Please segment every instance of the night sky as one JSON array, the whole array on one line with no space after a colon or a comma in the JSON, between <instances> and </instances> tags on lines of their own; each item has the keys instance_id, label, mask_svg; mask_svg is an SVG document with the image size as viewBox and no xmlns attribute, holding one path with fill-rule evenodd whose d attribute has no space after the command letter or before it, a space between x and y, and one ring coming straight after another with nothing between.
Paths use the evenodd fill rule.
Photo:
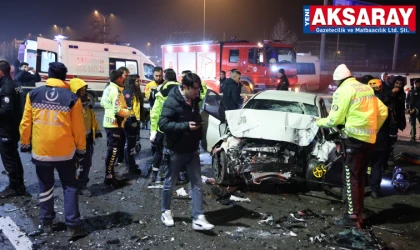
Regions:
<instances>
[{"instance_id":1,"label":"night sky","mask_svg":"<svg viewBox=\"0 0 420 250\"><path fill-rule=\"evenodd\" d=\"M201 40L203 36L203 7L204 0L106 0L70 0L66 1L54 0L3 0L1 11L2 23L6 24L0 33L0 41L9 41L14 38L21 39L27 38L30 32L34 38L38 33L51 38L60 32L52 28L54 24L63 27L69 26L71 30L64 30L64 35L69 35L69 40L83 36L88 29L89 20L96 10L105 15L114 14L112 21L113 35L120 35L121 42L129 42L134 47L153 55L155 49L153 45L158 44L156 49L158 54L163 40L168 38L174 24L180 25L179 30L189 32ZM308 4L315 5L321 5L324 0L206 0L206 40L223 40L224 34L227 40L232 36L237 36L237 38L256 41L270 38L272 28L279 17L283 17L302 40L319 40L321 35L302 35L302 20L303 6ZM344 35L339 39L346 40L379 41L383 43L393 43L393 35L357 35ZM401 46L419 47L420 41L420 30L419 19L417 11L417 27L418 31L416 35L401 35ZM382 4L415 5L420 6L420 0L372 0L369 2ZM146 45L149 41L152 45L148 50ZM159 33L164 39L157 39ZM326 36L334 39L334 35L330 36Z\"/></svg>"}]
</instances>

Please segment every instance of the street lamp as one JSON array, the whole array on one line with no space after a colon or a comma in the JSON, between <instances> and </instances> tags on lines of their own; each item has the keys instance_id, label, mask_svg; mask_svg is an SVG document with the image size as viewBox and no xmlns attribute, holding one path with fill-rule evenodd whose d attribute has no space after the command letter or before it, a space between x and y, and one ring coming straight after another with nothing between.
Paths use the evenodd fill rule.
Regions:
<instances>
[{"instance_id":1,"label":"street lamp","mask_svg":"<svg viewBox=\"0 0 420 250\"><path fill-rule=\"evenodd\" d=\"M97 11L96 9L94 13L97 15L98 15L102 16L103 20L103 40L104 40L103 42L105 43L106 27L106 20L108 17L115 16L111 13L110 15L106 16L105 16Z\"/></svg>"},{"instance_id":2,"label":"street lamp","mask_svg":"<svg viewBox=\"0 0 420 250\"><path fill-rule=\"evenodd\" d=\"M71 28L69 26L64 27L66 28L59 27L61 26L54 25L54 28L60 29L61 32L60 35L63 35L63 29L69 29Z\"/></svg>"}]
</instances>

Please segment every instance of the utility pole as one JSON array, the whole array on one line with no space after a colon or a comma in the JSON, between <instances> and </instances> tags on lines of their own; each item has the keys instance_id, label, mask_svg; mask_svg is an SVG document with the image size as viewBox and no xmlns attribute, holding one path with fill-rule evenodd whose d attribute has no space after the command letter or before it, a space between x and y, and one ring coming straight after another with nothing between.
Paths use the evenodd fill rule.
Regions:
<instances>
[{"instance_id":1,"label":"utility pole","mask_svg":"<svg viewBox=\"0 0 420 250\"><path fill-rule=\"evenodd\" d=\"M397 33L396 35L395 33L394 49L393 54L392 71L396 71L397 58L399 42L399 34Z\"/></svg>"},{"instance_id":2,"label":"utility pole","mask_svg":"<svg viewBox=\"0 0 420 250\"><path fill-rule=\"evenodd\" d=\"M326 35L324 32L322 35L321 33L321 37L320 54L321 70L325 67L325 47L326 39ZM328 4L328 0L324 0L324 6L327 6Z\"/></svg>"},{"instance_id":3,"label":"utility pole","mask_svg":"<svg viewBox=\"0 0 420 250\"><path fill-rule=\"evenodd\" d=\"M203 41L205 41L206 32L205 28L206 30L206 0L204 0L204 16L203 14L204 18L204 22L203 33Z\"/></svg>"}]
</instances>

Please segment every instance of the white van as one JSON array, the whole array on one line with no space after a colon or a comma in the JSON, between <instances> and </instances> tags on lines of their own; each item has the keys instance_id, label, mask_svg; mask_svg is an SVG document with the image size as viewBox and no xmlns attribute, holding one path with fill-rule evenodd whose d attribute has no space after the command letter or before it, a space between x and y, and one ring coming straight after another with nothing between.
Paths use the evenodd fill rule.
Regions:
<instances>
[{"instance_id":1,"label":"white van","mask_svg":"<svg viewBox=\"0 0 420 250\"><path fill-rule=\"evenodd\" d=\"M42 81L36 84L37 87L43 85L48 77L49 62L61 62L65 64L68 70L67 76L67 80L77 77L83 79L88 85L88 94L92 101L99 100L105 87L109 81L109 72L123 66L128 68L131 74L139 74L141 81L142 90L144 93L144 86L153 79L153 71L154 65L151 60L138 50L132 47L108 44L103 44L64 40L52 40L38 37L36 42L29 40L20 46L18 60L28 62L29 66L34 67L41 76ZM31 87L22 87L26 89Z\"/></svg>"},{"instance_id":2,"label":"white van","mask_svg":"<svg viewBox=\"0 0 420 250\"><path fill-rule=\"evenodd\" d=\"M320 72L321 74L319 57L313 56L309 53L297 53L296 61L297 69L298 82L299 86L299 91L306 92L319 90L320 86Z\"/></svg>"}]
</instances>

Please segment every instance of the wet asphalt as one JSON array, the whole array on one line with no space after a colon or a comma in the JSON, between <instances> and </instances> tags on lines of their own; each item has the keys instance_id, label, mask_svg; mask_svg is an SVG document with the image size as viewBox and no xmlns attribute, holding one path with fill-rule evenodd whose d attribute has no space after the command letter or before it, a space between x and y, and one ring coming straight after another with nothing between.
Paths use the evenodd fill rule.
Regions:
<instances>
[{"instance_id":1,"label":"wet asphalt","mask_svg":"<svg viewBox=\"0 0 420 250\"><path fill-rule=\"evenodd\" d=\"M104 161L106 146L106 138L96 140L95 149L88 187L93 197L79 196L79 205L83 221L89 235L84 238L70 241L64 221L63 193L57 173L54 194L56 217L53 235L40 235L38 231L39 215L38 185L34 166L30 161L30 155L21 154L25 173L25 182L29 196L0 200L0 217L10 217L33 244L33 249L323 249L339 245L333 235L345 230L332 225L333 218L342 216L344 205L340 200L321 191L308 191L301 185L282 185L267 183L251 187L242 186L229 187L228 191L239 197L249 198L250 202L236 202L218 198L210 185L203 184L205 214L208 221L215 225L215 229L208 232L197 232L192 229L191 202L188 198L174 196L172 207L176 227L166 228L160 221L161 188L154 189L148 188L151 182L148 176L129 176L124 165L115 168L118 173L128 179L127 186L117 190L110 189L103 184ZM402 162L397 162L404 170L409 172L412 184L408 193L400 194L390 185L391 171L385 173L382 188L385 197L375 200L366 196L365 207L365 217L377 227L372 229L375 236L382 245L395 249L416 249L420 241L420 191L420 166ZM142 151L136 155L136 161L145 172L152 159L149 140L149 130L141 130ZM206 152L201 152L202 174L212 178L211 159ZM418 152L419 146L400 140L395 152ZM0 232L0 249L15 249L4 232ZM7 186L7 177L1 164L0 190ZM96 112L101 125L103 111L97 108ZM175 190L184 187L188 193L191 187L187 184L176 186ZM369 187L365 192L369 196Z\"/></svg>"}]
</instances>

